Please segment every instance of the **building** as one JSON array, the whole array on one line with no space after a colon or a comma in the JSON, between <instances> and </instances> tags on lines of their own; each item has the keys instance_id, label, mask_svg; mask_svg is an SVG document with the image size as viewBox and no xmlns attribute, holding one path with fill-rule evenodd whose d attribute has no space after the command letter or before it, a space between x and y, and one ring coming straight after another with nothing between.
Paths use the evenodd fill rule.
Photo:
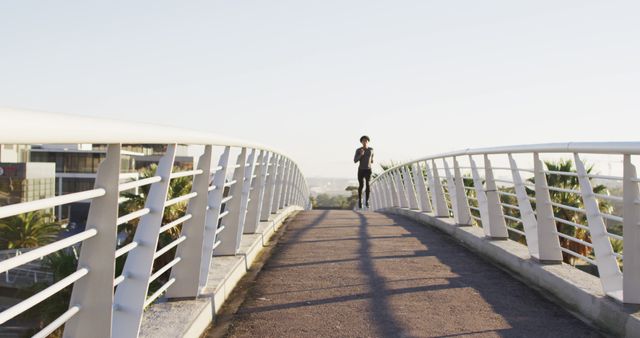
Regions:
<instances>
[{"instance_id":1,"label":"building","mask_svg":"<svg viewBox=\"0 0 640 338\"><path fill-rule=\"evenodd\" d=\"M0 206L36 200L55 196L55 182L56 178L55 167L54 163L10 163L0 162Z\"/></svg>"},{"instance_id":2,"label":"building","mask_svg":"<svg viewBox=\"0 0 640 338\"><path fill-rule=\"evenodd\" d=\"M30 150L30 162L36 162L53 163L55 167L55 195L61 195L93 189L99 165L106 156L106 145L78 144L45 144L43 145L33 145ZM163 146L153 145L132 146L124 145L121 154L120 181L125 182L137 179L139 169L158 162L165 150ZM77 231L84 229L90 205L88 201L74 203L58 207L56 211L57 220L68 220L70 230ZM188 156L187 146L179 146L175 163L186 169L193 169L194 156Z\"/></svg>"},{"instance_id":3,"label":"building","mask_svg":"<svg viewBox=\"0 0 640 338\"><path fill-rule=\"evenodd\" d=\"M0 144L0 163L9 163L28 162L29 158L30 145L6 144Z\"/></svg>"}]
</instances>

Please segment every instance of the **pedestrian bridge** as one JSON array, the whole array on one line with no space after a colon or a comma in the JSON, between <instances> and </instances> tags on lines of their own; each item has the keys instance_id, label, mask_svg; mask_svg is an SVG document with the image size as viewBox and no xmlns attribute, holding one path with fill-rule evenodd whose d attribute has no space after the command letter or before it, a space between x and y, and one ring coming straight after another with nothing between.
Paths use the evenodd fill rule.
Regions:
<instances>
[{"instance_id":1,"label":"pedestrian bridge","mask_svg":"<svg viewBox=\"0 0 640 338\"><path fill-rule=\"evenodd\" d=\"M372 209L367 211L311 210L309 191L303 174L293 159L268 146L200 132L151 125L0 108L0 117L14 125L31 127L2 130L0 144L102 144L103 157L92 189L0 206L0 221L81 201L91 203L85 230L0 261L2 278L25 265L59 253L78 252L74 269L0 311L1 334L11 334L13 327L28 325L35 338L62 334L66 337L111 337L248 336L291 337L314 336L448 337L468 335L540 336L640 336L640 180L636 171L640 155L640 143L565 143L473 149L424 157L388 169L372 181ZM154 173L133 180L120 168L124 156L140 145L154 145L161 150ZM196 146L199 158L193 168L175 167L178 145ZM570 157L575 168L557 167L544 160ZM173 182L188 182L191 190L178 193ZM592 162L613 169L604 174L591 169Z\"/></svg>"}]
</instances>

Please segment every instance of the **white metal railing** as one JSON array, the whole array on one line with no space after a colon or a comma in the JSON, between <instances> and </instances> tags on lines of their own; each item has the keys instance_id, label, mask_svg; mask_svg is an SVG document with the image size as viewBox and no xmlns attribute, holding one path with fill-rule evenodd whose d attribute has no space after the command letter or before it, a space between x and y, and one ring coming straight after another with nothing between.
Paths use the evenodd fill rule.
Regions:
<instances>
[{"instance_id":1,"label":"white metal railing","mask_svg":"<svg viewBox=\"0 0 640 338\"><path fill-rule=\"evenodd\" d=\"M472 149L429 156L403 163L387 170L372 180L374 209L407 208L434 214L438 217L452 217L458 225L480 225L489 239L513 239L526 242L531 257L546 262L562 262L564 258L595 266L605 294L625 303L640 304L640 206L639 179L636 167L640 157L640 142L608 143L560 143ZM622 163L619 175L603 175L589 172L584 157L605 157L609 162ZM575 166L574 171L560 171L547 169L541 157L570 158ZM594 192L594 179L618 182L622 191L618 196ZM607 223L621 224L623 233L611 233ZM614 250L613 241L623 241L626 254ZM570 178L574 182L570 187L563 183L556 186L548 182L568 182L561 177ZM602 203L616 204L613 212L601 209ZM492 166L492 161L507 164L502 166ZM496 172L510 174L496 178ZM572 218L564 215L572 212Z\"/></svg>"},{"instance_id":2,"label":"white metal railing","mask_svg":"<svg viewBox=\"0 0 640 338\"><path fill-rule=\"evenodd\" d=\"M238 252L242 235L255 233L260 221L265 221L286 207L309 208L309 192L305 179L296 163L278 151L262 145L201 132L161 126L11 109L0 109L0 119L11 122L12 128L4 128L0 136L0 144L107 144L106 157L101 163L95 179L95 188L87 191L0 207L0 220L23 213L56 207L70 203L89 200L91 204L85 231L0 262L0 273L4 273L55 252L81 244L77 271L12 307L0 313L0 325L23 313L68 286L73 285L69 309L35 336L46 336L65 324L64 337L134 337L138 335L144 308L159 298L196 298L206 285L213 256L234 255ZM125 183L120 183L120 165L123 144L161 144L167 149L159 161L154 176ZM177 144L201 146L204 150L193 170L173 172ZM144 197L144 208L119 216L119 203L126 201L119 193L147 186L148 192ZM169 199L167 194L172 179L191 177L191 192ZM119 226L134 220L138 221L133 240L116 247ZM184 215L163 225L165 207L180 203L186 204ZM180 235L162 247L158 248L160 235L181 225ZM115 259L126 255L121 276L115 276ZM164 266L154 264L159 257L169 254L174 249L174 255ZM149 287L164 274L170 274L169 278L154 290ZM235 164L229 162L232 152L238 153ZM221 154L214 159L214 150Z\"/></svg>"}]
</instances>

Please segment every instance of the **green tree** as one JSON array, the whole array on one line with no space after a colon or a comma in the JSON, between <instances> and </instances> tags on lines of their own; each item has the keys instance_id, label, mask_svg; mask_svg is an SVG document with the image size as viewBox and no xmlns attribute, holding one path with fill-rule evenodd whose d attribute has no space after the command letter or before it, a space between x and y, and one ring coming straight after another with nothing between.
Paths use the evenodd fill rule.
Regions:
<instances>
[{"instance_id":1,"label":"green tree","mask_svg":"<svg viewBox=\"0 0 640 338\"><path fill-rule=\"evenodd\" d=\"M119 205L119 215L121 216L144 208L145 203L150 189L150 185L140 187L139 193L123 192L121 195L127 199ZM188 176L171 179L167 195L168 200L187 194L191 191L192 183L192 178ZM188 201L184 201L164 208L162 224L167 224L176 220L185 215ZM161 248L175 240L180 236L181 230L181 224L160 234L158 241L158 248ZM128 234L124 242L128 243L132 241L139 221L139 217L125 224L121 225L121 230ZM175 248L157 258L154 262L154 272L174 259L175 253ZM155 176L157 165L153 164L140 170L140 179L143 179ZM168 271L151 284L150 290L154 290L161 286L168 278L170 272ZM124 265L125 255L120 257L116 263L117 267L116 274L119 275ZM175 166L172 171L178 172L186 169Z\"/></svg>"},{"instance_id":2,"label":"green tree","mask_svg":"<svg viewBox=\"0 0 640 338\"><path fill-rule=\"evenodd\" d=\"M52 221L51 215L40 211L33 211L0 220L0 248L5 249L37 248L55 241L62 229L60 224Z\"/></svg>"},{"instance_id":3,"label":"green tree","mask_svg":"<svg viewBox=\"0 0 640 338\"><path fill-rule=\"evenodd\" d=\"M550 187L560 188L570 190L580 190L580 184L577 176L572 176L552 173L547 175L547 182ZM550 191L551 202L575 208L585 209L582 197L575 193L556 191ZM583 225L587 225L586 214L564 208L553 206L554 216L572 222ZM557 231L562 233L589 243L591 243L591 238L590 234L587 230L558 222L556 222ZM556 161L545 161L545 165L548 171L553 171L571 173L576 173L573 161L569 159ZM585 256L593 256L593 250L588 246L560 237L561 246ZM606 201L600 200L598 204L601 212L606 213L612 213L612 205ZM592 185L594 193L599 194L608 194L607 186L601 185ZM575 264L575 257L574 257L563 252L564 261ZM593 170L593 166L588 166L586 170L589 175ZM535 180L532 177L529 181L535 184ZM534 192L529 190L530 194Z\"/></svg>"},{"instance_id":4,"label":"green tree","mask_svg":"<svg viewBox=\"0 0 640 338\"><path fill-rule=\"evenodd\" d=\"M61 315L68 309L70 299L73 285L70 285L39 304L28 310L24 315L32 321L35 327L27 336L32 336ZM56 283L76 271L77 267L77 257L72 249L66 249L50 254L44 258L43 266L53 273L53 283ZM26 298L47 288L52 284L44 283L37 283L26 289L20 291L18 295L22 298ZM52 333L49 337L62 337L63 326Z\"/></svg>"}]
</instances>

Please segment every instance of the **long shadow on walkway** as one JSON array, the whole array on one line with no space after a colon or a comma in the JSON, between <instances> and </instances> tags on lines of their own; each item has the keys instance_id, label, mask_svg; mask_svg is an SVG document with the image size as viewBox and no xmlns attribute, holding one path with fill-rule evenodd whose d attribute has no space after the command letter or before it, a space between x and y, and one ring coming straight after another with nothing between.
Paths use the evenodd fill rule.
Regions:
<instances>
[{"instance_id":1,"label":"long shadow on walkway","mask_svg":"<svg viewBox=\"0 0 640 338\"><path fill-rule=\"evenodd\" d=\"M263 269L232 325L230 336L237 337L446 337L468 336L542 337L599 336L593 330L509 275L477 257L444 234L401 217L369 212L360 213L345 211L313 211L302 213L291 223L273 255Z\"/></svg>"}]
</instances>

